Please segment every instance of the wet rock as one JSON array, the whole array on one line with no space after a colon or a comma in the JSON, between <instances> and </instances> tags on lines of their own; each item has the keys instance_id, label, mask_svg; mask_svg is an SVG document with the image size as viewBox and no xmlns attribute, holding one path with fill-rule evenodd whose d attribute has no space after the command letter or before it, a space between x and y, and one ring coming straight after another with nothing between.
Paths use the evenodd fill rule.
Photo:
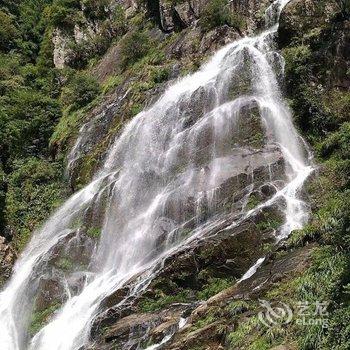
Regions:
<instances>
[{"instance_id":1,"label":"wet rock","mask_svg":"<svg viewBox=\"0 0 350 350\"><path fill-rule=\"evenodd\" d=\"M55 303L59 303L60 304L64 301L65 297L65 292L64 287L60 278L56 274L56 277L52 276L51 277L47 276L42 277L39 283L39 292L36 298L35 303L35 311L42 311L46 309L51 305Z\"/></svg>"},{"instance_id":2,"label":"wet rock","mask_svg":"<svg viewBox=\"0 0 350 350\"><path fill-rule=\"evenodd\" d=\"M251 34L264 25L264 20L265 12L268 7L273 1L271 0L260 0L262 1L254 0L231 0L230 5L231 12L243 16L246 22L244 30L245 34Z\"/></svg>"},{"instance_id":3,"label":"wet rock","mask_svg":"<svg viewBox=\"0 0 350 350\"><path fill-rule=\"evenodd\" d=\"M240 33L236 32L238 31L226 25L216 28L205 34L202 39L200 45L199 51L203 54L210 54L216 51L221 47L240 38Z\"/></svg>"},{"instance_id":4,"label":"wet rock","mask_svg":"<svg viewBox=\"0 0 350 350\"><path fill-rule=\"evenodd\" d=\"M201 40L202 34L199 28L192 28L194 29L182 31L177 39L171 44L166 48L166 53L168 57L173 58L179 59L188 55L192 55L197 54L198 44Z\"/></svg>"},{"instance_id":5,"label":"wet rock","mask_svg":"<svg viewBox=\"0 0 350 350\"><path fill-rule=\"evenodd\" d=\"M297 45L308 45L312 51L312 56L316 59L320 66L324 68L325 72L318 72L313 79L313 84L318 84L322 82L321 78L327 76L325 91L330 87L340 88L341 90L350 88L350 80L346 74L349 68L350 46L350 20L338 20L342 16L339 11L337 1L332 1L322 2L314 0L292 0L284 9L281 15L279 31L279 47L284 48L287 46L295 47ZM325 46L325 42L330 43Z\"/></svg>"},{"instance_id":6,"label":"wet rock","mask_svg":"<svg viewBox=\"0 0 350 350\"><path fill-rule=\"evenodd\" d=\"M216 321L199 329L187 334L181 339L179 341L175 342L168 347L169 350L175 350L188 349L199 344L205 344L207 349L213 350L216 349L223 349L220 345L221 341L225 338L223 337L225 326L221 321Z\"/></svg>"},{"instance_id":7,"label":"wet rock","mask_svg":"<svg viewBox=\"0 0 350 350\"><path fill-rule=\"evenodd\" d=\"M307 246L292 252L287 253L282 257L274 259L263 264L253 276L248 279L236 284L229 288L224 290L211 298L202 304L194 310L188 320L187 326L177 332L168 346L169 349L183 350L188 349L189 342L198 346L207 344L213 342L219 346L226 348L225 337L221 337L223 333L227 332L227 328L231 329L234 327L231 315L224 312L226 305L235 300L256 300L262 297L276 281L276 277L280 280L289 278L291 274L301 273L309 266L312 253L316 246ZM209 315L213 313L214 309L218 314L221 320L217 323L222 327L215 328L216 322L210 324L202 327L198 331L193 331L195 325ZM207 326L211 331L207 336L202 333L208 330ZM241 313L249 315L250 311L246 311L242 309ZM293 347L289 348L289 345L282 345L289 349L293 349Z\"/></svg>"},{"instance_id":8,"label":"wet rock","mask_svg":"<svg viewBox=\"0 0 350 350\"><path fill-rule=\"evenodd\" d=\"M17 257L15 252L14 250L9 243L6 242L4 237L0 236L0 288L4 282L10 277L13 265Z\"/></svg>"},{"instance_id":9,"label":"wet rock","mask_svg":"<svg viewBox=\"0 0 350 350\"><path fill-rule=\"evenodd\" d=\"M167 309L154 313L136 313L123 317L118 320L112 325L100 336L99 345L96 345L95 349L99 349L102 347L106 349L124 348L133 349L146 344L151 344L159 342L168 334L170 334L175 331L178 327L179 320L181 316L188 307L188 306L180 304L175 304Z\"/></svg>"}]
</instances>

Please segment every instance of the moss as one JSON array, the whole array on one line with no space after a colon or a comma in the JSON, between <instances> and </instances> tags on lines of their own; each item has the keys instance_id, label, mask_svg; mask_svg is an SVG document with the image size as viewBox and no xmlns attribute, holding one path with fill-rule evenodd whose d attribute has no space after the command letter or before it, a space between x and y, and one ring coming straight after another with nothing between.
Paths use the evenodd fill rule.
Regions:
<instances>
[{"instance_id":1,"label":"moss","mask_svg":"<svg viewBox=\"0 0 350 350\"><path fill-rule=\"evenodd\" d=\"M197 293L197 298L200 300L206 300L215 295L223 290L228 288L233 285L233 279L225 278L210 278L205 286L204 284L204 286L202 290Z\"/></svg>"},{"instance_id":2,"label":"moss","mask_svg":"<svg viewBox=\"0 0 350 350\"><path fill-rule=\"evenodd\" d=\"M106 81L102 84L102 93L105 94L106 94L113 90L122 83L123 80L121 76L117 75L118 76L112 76L108 77Z\"/></svg>"},{"instance_id":3,"label":"moss","mask_svg":"<svg viewBox=\"0 0 350 350\"><path fill-rule=\"evenodd\" d=\"M63 113L63 115L55 129L50 139L50 148L54 149L55 148L63 148L67 141L69 139L78 132L79 127L84 116L83 111L76 111L72 113L68 107Z\"/></svg>"},{"instance_id":4,"label":"moss","mask_svg":"<svg viewBox=\"0 0 350 350\"><path fill-rule=\"evenodd\" d=\"M259 204L261 201L257 195L255 194L251 194L249 197L247 204L247 209L250 210L254 208L259 205Z\"/></svg>"},{"instance_id":5,"label":"moss","mask_svg":"<svg viewBox=\"0 0 350 350\"><path fill-rule=\"evenodd\" d=\"M204 318L200 318L200 319L196 321L192 328L195 330L200 329L215 322L217 319L213 313L208 313Z\"/></svg>"},{"instance_id":6,"label":"moss","mask_svg":"<svg viewBox=\"0 0 350 350\"><path fill-rule=\"evenodd\" d=\"M60 151L63 155L69 143L78 133L81 126L86 116L90 110L100 102L100 94L91 102L86 106L78 110L74 110L71 106L69 106L63 110L63 114L55 128L52 134L50 139L50 143L49 147L56 152Z\"/></svg>"},{"instance_id":7,"label":"moss","mask_svg":"<svg viewBox=\"0 0 350 350\"><path fill-rule=\"evenodd\" d=\"M266 350L271 349L271 344L268 340L264 338L259 338L261 339L257 339L248 346L247 350Z\"/></svg>"},{"instance_id":8,"label":"moss","mask_svg":"<svg viewBox=\"0 0 350 350\"><path fill-rule=\"evenodd\" d=\"M317 231L314 226L310 225L305 226L302 230L296 230L292 232L286 243L289 248L294 248L303 246L309 242L314 242L319 236L318 232Z\"/></svg>"},{"instance_id":9,"label":"moss","mask_svg":"<svg viewBox=\"0 0 350 350\"><path fill-rule=\"evenodd\" d=\"M243 313L251 309L251 303L247 302L249 301L241 300L234 300L236 301L232 301L226 308L233 317L234 317Z\"/></svg>"},{"instance_id":10,"label":"moss","mask_svg":"<svg viewBox=\"0 0 350 350\"><path fill-rule=\"evenodd\" d=\"M63 270L68 271L72 270L74 267L74 263L70 258L66 257L63 257L59 259L57 263L57 266Z\"/></svg>"},{"instance_id":11,"label":"moss","mask_svg":"<svg viewBox=\"0 0 350 350\"><path fill-rule=\"evenodd\" d=\"M102 232L100 228L96 227L92 227L87 230L87 235L92 238L95 239L99 239L101 235L101 231Z\"/></svg>"},{"instance_id":12,"label":"moss","mask_svg":"<svg viewBox=\"0 0 350 350\"><path fill-rule=\"evenodd\" d=\"M206 313L199 318L195 321L195 322L191 327L191 331L200 329L205 327L215 322L219 324L216 325L215 333L222 334L226 332L227 327L224 316L225 316L225 309L222 308L218 306L212 306L205 312ZM221 321L220 323L217 321Z\"/></svg>"},{"instance_id":13,"label":"moss","mask_svg":"<svg viewBox=\"0 0 350 350\"><path fill-rule=\"evenodd\" d=\"M89 154L83 157L79 160L80 164L77 178L75 178L75 182L74 185L77 190L81 189L83 187L89 183L91 181L94 174L97 169L99 156L100 156L104 149L103 144L98 144L96 148Z\"/></svg>"},{"instance_id":14,"label":"moss","mask_svg":"<svg viewBox=\"0 0 350 350\"><path fill-rule=\"evenodd\" d=\"M153 312L161 309L171 304L176 303L185 303L189 301L190 299L190 294L191 294L189 290L182 290L181 292L171 295L167 295L162 292L163 291L158 290L155 298L151 299L152 298L146 298L142 300L141 301L138 306L142 312Z\"/></svg>"},{"instance_id":15,"label":"moss","mask_svg":"<svg viewBox=\"0 0 350 350\"><path fill-rule=\"evenodd\" d=\"M60 303L53 303L45 309L41 311L34 312L32 315L31 324L30 322L29 331L32 336L33 335L37 333L45 324L56 310L60 307Z\"/></svg>"},{"instance_id":16,"label":"moss","mask_svg":"<svg viewBox=\"0 0 350 350\"><path fill-rule=\"evenodd\" d=\"M269 215L262 220L255 224L259 231L273 230L277 230L283 223L283 219L273 215Z\"/></svg>"}]
</instances>

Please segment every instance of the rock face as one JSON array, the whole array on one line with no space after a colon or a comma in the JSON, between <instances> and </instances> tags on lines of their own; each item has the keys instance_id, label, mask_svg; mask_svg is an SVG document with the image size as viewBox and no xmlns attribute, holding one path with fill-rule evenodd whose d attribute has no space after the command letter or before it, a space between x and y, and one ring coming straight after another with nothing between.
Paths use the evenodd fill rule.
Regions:
<instances>
[{"instance_id":1,"label":"rock face","mask_svg":"<svg viewBox=\"0 0 350 350\"><path fill-rule=\"evenodd\" d=\"M98 341L92 349L98 349L111 350L117 348L127 349L146 348L146 344L159 344L167 335L170 339L161 349L186 350L203 346L207 349L229 349L225 339L226 334L235 327L235 323L231 324L234 317L226 307L237 300L256 300L263 297L273 284L288 279L291 274L302 273L308 266L314 246L310 246L278 258L271 256L255 275L241 283L237 283L217 294L205 302L193 303L174 304L154 313L139 313L135 312L131 315L125 317L121 316L119 320L98 336ZM251 313L243 305L238 313L242 319ZM280 349L295 349L291 345L280 345ZM179 321L182 317L184 321L179 327ZM208 320L201 325L203 318ZM174 276L168 272L167 276Z\"/></svg>"},{"instance_id":2,"label":"rock face","mask_svg":"<svg viewBox=\"0 0 350 350\"><path fill-rule=\"evenodd\" d=\"M327 2L325 6L321 6L318 2L311 0L293 0L284 8L280 23L279 32L279 40L282 46L286 46L291 43L292 37L300 37L305 33L315 28L322 26L330 21L332 15L335 11L335 2L331 1Z\"/></svg>"},{"instance_id":3,"label":"rock face","mask_svg":"<svg viewBox=\"0 0 350 350\"><path fill-rule=\"evenodd\" d=\"M157 272L157 276L150 284L143 294L130 302L127 307L119 308L118 304L128 293L127 287L106 299L105 305L110 308L97 317L93 330L93 337L96 341L95 349L111 349L115 347L123 349L133 349L151 343L158 343L179 330L179 320L186 318L202 301L198 295L214 280L221 280L232 285L265 253L266 248L275 241L275 230L283 220L282 210L284 203L276 203L274 207L263 208L247 219L242 216L243 209L247 210L247 206L268 200L283 183L284 173L284 162L278 147L265 147L237 152L237 158L244 157L245 161L241 159L235 163L243 165L241 169L236 167L236 174L231 170L231 174L213 194L214 202L204 197L200 209L204 219L209 214L221 222L213 228L208 228L205 239L196 240L166 259L162 268ZM222 327L225 322L219 321L190 332L181 341L177 335L171 347L168 342L165 348L186 349L199 341L216 345L223 343ZM188 219L187 225L176 234L185 236L195 228L196 223L190 220L197 209L193 204L193 199L188 197L188 205L183 209L168 203L164 211L167 218L171 220ZM162 307L160 296L171 299L171 295L186 295L181 303L166 304ZM159 302L161 311L144 313L145 305ZM241 129L241 142L246 142L248 133ZM266 275L262 275L254 282L256 287ZM249 123L249 109L245 117ZM229 293L225 303L233 297ZM157 244L163 245L161 238ZM287 269L288 264L284 263Z\"/></svg>"},{"instance_id":4,"label":"rock face","mask_svg":"<svg viewBox=\"0 0 350 350\"><path fill-rule=\"evenodd\" d=\"M69 52L68 45L69 39L60 29L56 29L53 36L53 42L54 46L53 55L53 62L56 68L60 69L64 68L66 63Z\"/></svg>"},{"instance_id":5,"label":"rock face","mask_svg":"<svg viewBox=\"0 0 350 350\"><path fill-rule=\"evenodd\" d=\"M126 18L134 17L137 12L147 16L158 23L160 30L166 33L181 32L182 30L189 29L193 30L198 27L198 21L201 17L208 2L201 0L187 0L173 2L164 0L146 1L141 5L133 0L123 0L118 3L118 6L122 6L124 10ZM113 14L116 4L112 1L106 9L106 18L97 20L88 18L83 11L83 7L77 13L77 22L70 31L64 28L56 28L53 34L54 54L54 63L55 67L61 69L69 65L71 57L74 53L71 47L79 45L86 51L91 50L91 44L100 37L107 36L104 30L113 24ZM258 28L262 26L264 17L264 12L271 2L270 0L259 1L253 0L248 1L234 0L227 4L227 11L238 17L242 18L245 24L237 34L237 28L230 28L237 35L247 34L251 34ZM231 37L225 33L219 32L215 39L219 46L219 39L227 41L232 39L232 35ZM190 38L186 38L187 44L190 44ZM112 48L110 54L117 53ZM214 32L208 35L213 36ZM118 60L118 56L113 55Z\"/></svg>"},{"instance_id":6,"label":"rock face","mask_svg":"<svg viewBox=\"0 0 350 350\"><path fill-rule=\"evenodd\" d=\"M316 57L319 65L309 62L310 67L315 67L315 71L310 72L315 76L313 81L325 79L320 83L341 89L349 89L350 85L350 80L347 73L349 68L350 46L350 21L345 19L335 17L335 14L340 17L339 10L339 2L335 1L331 1L323 3L311 0L294 0L287 5L282 12L279 30L279 43L280 47L285 47L299 45L303 44L311 49ZM330 43L326 46L321 45L325 42ZM323 66L325 72L320 72ZM332 72L331 76L327 75Z\"/></svg>"},{"instance_id":7,"label":"rock face","mask_svg":"<svg viewBox=\"0 0 350 350\"><path fill-rule=\"evenodd\" d=\"M287 252L284 257L277 256L270 248L283 221L284 200L277 201L273 206L263 206L249 215L244 215L271 198L285 183L285 165L279 146L267 144L268 133L261 121L258 105L253 102L242 107L234 130L224 142L235 152L228 156L222 151L221 164L231 164L217 188L196 202L191 194L183 193L184 206L170 200L164 202L164 214L167 219L186 223L175 234L185 237L196 228L197 223L193 219L199 211L198 220L203 222L211 216L216 225L208 227L204 239L195 240L166 259L157 271L156 277L138 298L131 297L128 305L120 309L118 303L129 293L128 286L107 297L104 303L104 311L97 317L91 334L94 344L90 349L137 349L161 342L168 337L165 349L187 349L204 345L209 349L221 349L227 345L226 335L233 326L225 307L235 299L256 298L277 280L292 271L305 268L312 247L298 252ZM121 1L128 19L139 13L159 22L160 29L151 30L151 37L163 43L161 61L154 64L149 70L124 72L120 64L121 56L120 42L113 45L90 72L103 84L111 77L123 76L106 94L99 105L87 110L82 118L84 122L68 154L68 170L73 190L88 182L105 157L105 151L118 134L127 120L133 117L142 106L146 106L156 100L167 84L181 75L180 67L188 67L188 71L195 69L209 55L224 45L254 31L261 26L263 14L270 1L232 0L226 10L244 17L247 22L242 30L225 25L204 33L198 24L207 2L202 0L170 1L145 1L143 7L134 1ZM52 268L50 273L42 277L39 295L35 304L36 311L42 311L53 305L62 303L63 283L56 271L74 271L70 258L83 266L94 248L94 238L88 236L89 229L101 224L99 214L102 208L93 208L85 212L88 224L78 232L72 231L71 236L59 246L48 263ZM82 25L75 24L71 32L56 29L54 33L54 63L57 68L64 68L69 60L71 44L84 45L97 37L103 27L100 21L92 22L85 18ZM203 89L198 89L182 108L186 111L186 123L191 126L206 113L214 108L214 96ZM248 60L239 67L242 74L230 83L224 98L229 102L239 95L250 95L249 85L252 73ZM208 172L214 166L207 157L207 147L213 139L213 130L208 127L198 137L201 152L192 155L195 165ZM5 277L14 258L9 247L0 241L0 258ZM263 255L267 255L265 263L257 275L242 282L238 281L243 275ZM155 72L166 70L166 79L148 86L149 76ZM84 282L80 276L75 276L74 286L77 294ZM215 316L211 315L211 307L223 308L222 312L215 310ZM156 245L162 246L166 238L160 237ZM282 31L294 26L286 21ZM218 287L214 283L223 283L226 288ZM174 302L170 302L175 295L181 295Z\"/></svg>"},{"instance_id":8,"label":"rock face","mask_svg":"<svg viewBox=\"0 0 350 350\"><path fill-rule=\"evenodd\" d=\"M0 236L0 287L6 280L10 276L12 269L12 267L16 258L16 255L14 251L10 245L5 242L5 238Z\"/></svg>"},{"instance_id":9,"label":"rock face","mask_svg":"<svg viewBox=\"0 0 350 350\"><path fill-rule=\"evenodd\" d=\"M160 17L163 30L168 31L183 29L190 26L194 26L201 17L205 8L208 3L202 0L190 0L177 3L173 3L166 1L160 1ZM227 5L227 11L242 17L246 22L244 28L242 28L245 33L251 33L263 24L264 11L271 1L267 0L261 1L252 0L248 1L234 0Z\"/></svg>"}]
</instances>

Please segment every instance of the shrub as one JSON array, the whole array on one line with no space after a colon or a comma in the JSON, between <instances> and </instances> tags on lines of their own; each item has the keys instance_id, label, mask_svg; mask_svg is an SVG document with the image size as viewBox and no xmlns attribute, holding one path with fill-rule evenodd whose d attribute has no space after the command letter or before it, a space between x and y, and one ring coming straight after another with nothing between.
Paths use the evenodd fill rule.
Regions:
<instances>
[{"instance_id":1,"label":"shrub","mask_svg":"<svg viewBox=\"0 0 350 350\"><path fill-rule=\"evenodd\" d=\"M348 0L336 0L335 2L338 7L339 10L341 15L344 17L342 18L348 19L350 16L350 1Z\"/></svg>"},{"instance_id":2,"label":"shrub","mask_svg":"<svg viewBox=\"0 0 350 350\"><path fill-rule=\"evenodd\" d=\"M322 157L326 157L333 154L342 159L350 159L350 123L348 122L343 124L338 132L334 133L327 137L325 141L321 144L320 149L320 153Z\"/></svg>"},{"instance_id":3,"label":"shrub","mask_svg":"<svg viewBox=\"0 0 350 350\"><path fill-rule=\"evenodd\" d=\"M56 27L62 27L66 26L70 27L74 25L77 10L80 10L80 4L79 0L55 0L52 5L45 10L45 16L50 24Z\"/></svg>"},{"instance_id":4,"label":"shrub","mask_svg":"<svg viewBox=\"0 0 350 350\"><path fill-rule=\"evenodd\" d=\"M18 36L18 32L12 20L11 16L4 12L5 11L0 10L0 24L1 22L0 29L0 50L7 51L12 48L14 47L14 41L17 37Z\"/></svg>"},{"instance_id":5,"label":"shrub","mask_svg":"<svg viewBox=\"0 0 350 350\"><path fill-rule=\"evenodd\" d=\"M112 76L108 77L104 83L103 82L102 88L103 94L106 94L115 88L122 83L122 78L118 75L116 76Z\"/></svg>"},{"instance_id":6,"label":"shrub","mask_svg":"<svg viewBox=\"0 0 350 350\"><path fill-rule=\"evenodd\" d=\"M82 2L85 15L89 18L94 20L98 19L101 20L106 18L108 14L108 8L110 1L106 0L83 0Z\"/></svg>"},{"instance_id":7,"label":"shrub","mask_svg":"<svg viewBox=\"0 0 350 350\"><path fill-rule=\"evenodd\" d=\"M87 235L91 238L95 239L99 239L101 235L101 229L97 227L90 227L87 231Z\"/></svg>"},{"instance_id":8,"label":"shrub","mask_svg":"<svg viewBox=\"0 0 350 350\"><path fill-rule=\"evenodd\" d=\"M121 41L121 63L123 69L133 64L145 56L149 51L150 40L148 35L143 32L131 32L125 35Z\"/></svg>"},{"instance_id":9,"label":"shrub","mask_svg":"<svg viewBox=\"0 0 350 350\"><path fill-rule=\"evenodd\" d=\"M115 8L113 14L112 12L112 17L110 25L111 31L113 35L124 35L126 32L127 28L127 24L126 20L124 7L118 4Z\"/></svg>"},{"instance_id":10,"label":"shrub","mask_svg":"<svg viewBox=\"0 0 350 350\"><path fill-rule=\"evenodd\" d=\"M161 83L169 79L170 71L169 67L159 67L161 68L156 68L155 70L151 72L151 79L156 83Z\"/></svg>"},{"instance_id":11,"label":"shrub","mask_svg":"<svg viewBox=\"0 0 350 350\"><path fill-rule=\"evenodd\" d=\"M5 226L5 222L4 213L5 207L6 189L7 185L6 180L6 175L3 170L1 164L0 167L0 232L3 232Z\"/></svg>"},{"instance_id":12,"label":"shrub","mask_svg":"<svg viewBox=\"0 0 350 350\"><path fill-rule=\"evenodd\" d=\"M244 24L244 19L239 14L235 13L230 13L228 6L227 8L228 2L225 0L211 0L205 7L202 14L201 13L200 24L204 31L208 31L216 27L224 25L228 25L240 29Z\"/></svg>"},{"instance_id":13,"label":"shrub","mask_svg":"<svg viewBox=\"0 0 350 350\"><path fill-rule=\"evenodd\" d=\"M96 79L86 73L77 73L62 90L61 99L63 105L67 106L71 106L71 110L75 110L85 106L89 103L96 98L100 91L100 87Z\"/></svg>"},{"instance_id":14,"label":"shrub","mask_svg":"<svg viewBox=\"0 0 350 350\"><path fill-rule=\"evenodd\" d=\"M53 130L55 124L61 115L60 106L57 101L46 96L31 89L20 89L12 92L8 98L7 103L0 117L4 126L3 132L4 136L0 141L0 147L6 147L10 156L17 156L25 154L34 155L44 154L47 147L49 138Z\"/></svg>"},{"instance_id":15,"label":"shrub","mask_svg":"<svg viewBox=\"0 0 350 350\"><path fill-rule=\"evenodd\" d=\"M63 197L64 192L60 181L61 177L61 164L53 164L43 160L35 158L14 161L13 171L8 177L8 188L6 200L6 215L7 223L15 230L14 245L18 250L22 249L29 238L32 231L37 228L53 209L59 205Z\"/></svg>"}]
</instances>

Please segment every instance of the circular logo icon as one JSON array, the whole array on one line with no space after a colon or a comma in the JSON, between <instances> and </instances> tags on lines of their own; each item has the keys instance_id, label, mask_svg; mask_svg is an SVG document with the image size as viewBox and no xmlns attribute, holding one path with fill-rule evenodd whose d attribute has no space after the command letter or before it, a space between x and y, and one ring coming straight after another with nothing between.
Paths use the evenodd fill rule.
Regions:
<instances>
[{"instance_id":1,"label":"circular logo icon","mask_svg":"<svg viewBox=\"0 0 350 350\"><path fill-rule=\"evenodd\" d=\"M277 306L272 306L271 303L265 300L259 300L260 304L265 310L259 312L258 317L259 321L269 328L275 325L280 324L287 324L291 322L293 317L293 312L289 305L288 305L280 301Z\"/></svg>"}]
</instances>

